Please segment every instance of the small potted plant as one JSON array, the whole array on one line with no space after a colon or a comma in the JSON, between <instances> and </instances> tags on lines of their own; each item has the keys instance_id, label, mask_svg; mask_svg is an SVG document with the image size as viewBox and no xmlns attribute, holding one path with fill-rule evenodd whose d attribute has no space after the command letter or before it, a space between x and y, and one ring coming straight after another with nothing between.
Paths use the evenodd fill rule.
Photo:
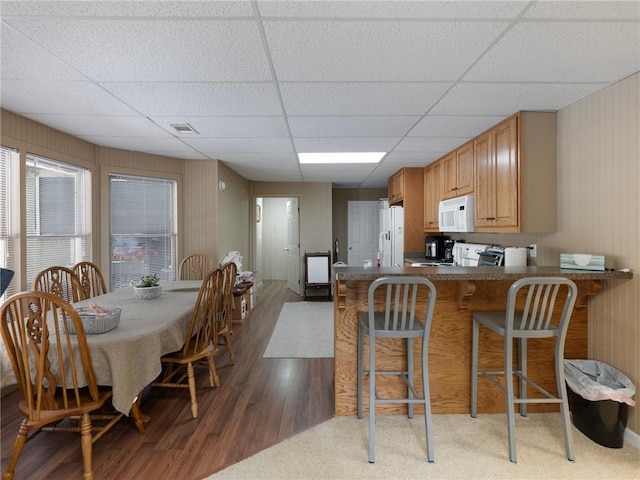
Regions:
<instances>
[{"instance_id":1,"label":"small potted plant","mask_svg":"<svg viewBox=\"0 0 640 480\"><path fill-rule=\"evenodd\" d=\"M156 273L153 274L146 274L142 276L140 282L134 286L134 292L137 299L142 300L150 300L160 297L162 288L159 283L159 279Z\"/></svg>"}]
</instances>

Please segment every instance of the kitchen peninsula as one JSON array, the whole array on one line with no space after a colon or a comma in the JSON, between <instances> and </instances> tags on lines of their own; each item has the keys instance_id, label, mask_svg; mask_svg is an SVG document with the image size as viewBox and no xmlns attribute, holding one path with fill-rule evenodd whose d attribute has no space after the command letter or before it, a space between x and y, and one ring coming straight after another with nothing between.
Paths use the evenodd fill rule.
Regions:
<instances>
[{"instance_id":1,"label":"kitchen peninsula","mask_svg":"<svg viewBox=\"0 0 640 480\"><path fill-rule=\"evenodd\" d=\"M565 342L565 358L587 358L588 316L588 298L603 289L603 282L632 279L631 272L568 270L557 267L391 267L373 268L333 266L335 341L335 415L355 415L357 403L357 331L358 313L367 311L367 294L370 283L375 279L386 276L419 276L429 278L436 285L437 295L430 336L429 355L430 387L433 413L465 413L469 411L472 317L474 311L504 310L509 286L519 278L535 276L562 276L572 279L578 286L578 296ZM535 339L528 342L529 374L544 388L555 392L554 355L551 339ZM405 347L399 342L387 339L378 339L377 365L382 369L404 369ZM503 361L503 338L481 330L480 352L481 366L499 366ZM504 412L504 395L481 380L478 386L478 412L491 413ZM398 383L396 378L382 377L378 383L379 395L401 397L404 393L404 383ZM405 405L390 404L379 407L380 413L405 413ZM556 405L530 405L530 411L555 411ZM415 365L419 367L420 345L416 340L414 351ZM416 368L416 385L420 388L420 371ZM420 305L419 314L424 315L424 305ZM368 394L365 381L365 409ZM365 359L369 345L366 339Z\"/></svg>"}]
</instances>

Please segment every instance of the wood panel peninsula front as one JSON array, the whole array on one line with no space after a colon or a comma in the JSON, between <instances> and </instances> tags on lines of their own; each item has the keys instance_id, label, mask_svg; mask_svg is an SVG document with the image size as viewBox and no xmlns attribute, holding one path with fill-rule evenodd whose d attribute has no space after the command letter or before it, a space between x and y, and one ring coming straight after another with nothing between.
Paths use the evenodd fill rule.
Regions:
<instances>
[{"instance_id":1,"label":"wood panel peninsula front","mask_svg":"<svg viewBox=\"0 0 640 480\"><path fill-rule=\"evenodd\" d=\"M429 378L433 413L469 413L472 317L474 311L504 310L509 286L519 278L535 276L563 276L571 279L577 284L579 293L569 327L565 347L565 358L587 358L588 312L587 306L589 296L594 295L601 289L603 280L622 280L632 278L633 273L614 271L598 272L562 269L555 267L394 267L372 268L335 266L333 270L334 290L335 354L335 415L355 415L357 405L357 325L358 313L367 311L367 294L370 283L377 278L388 276L414 275L430 279L436 287L437 295L429 344ZM528 341L529 375L550 392L556 392L552 339L534 339ZM480 368L494 366L497 370L503 362L503 338L481 328L480 351ZM405 347L400 341L378 339L377 361L380 369L404 369ZM506 411L504 395L481 379L478 388L478 412L495 413ZM396 378L381 377L378 382L378 390L381 396L404 396L404 384L398 383ZM381 413L397 414L405 412L406 406L389 404L378 407ZM416 340L414 350L416 371L415 383L421 388L419 367L420 345ZM530 405L530 411L557 411L557 405ZM365 381L365 410L368 402L368 382ZM365 358L367 358L368 338L365 342ZM424 315L424 304L419 313Z\"/></svg>"}]
</instances>

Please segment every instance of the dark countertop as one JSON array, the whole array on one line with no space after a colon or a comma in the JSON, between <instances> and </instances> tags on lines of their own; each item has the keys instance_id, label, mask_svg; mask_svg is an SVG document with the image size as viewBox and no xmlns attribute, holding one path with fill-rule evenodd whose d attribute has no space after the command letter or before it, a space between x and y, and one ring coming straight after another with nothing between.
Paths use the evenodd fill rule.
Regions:
<instances>
[{"instance_id":1,"label":"dark countertop","mask_svg":"<svg viewBox=\"0 0 640 480\"><path fill-rule=\"evenodd\" d=\"M520 278L536 276L560 276L575 280L599 280L622 279L633 279L633 272L623 272L615 270L598 271L562 269L558 266L497 267L493 266L469 267L440 266L418 267L368 267L332 266L333 276L339 280L364 280L371 281L384 276L416 276L425 277L431 280L515 280Z\"/></svg>"}]
</instances>

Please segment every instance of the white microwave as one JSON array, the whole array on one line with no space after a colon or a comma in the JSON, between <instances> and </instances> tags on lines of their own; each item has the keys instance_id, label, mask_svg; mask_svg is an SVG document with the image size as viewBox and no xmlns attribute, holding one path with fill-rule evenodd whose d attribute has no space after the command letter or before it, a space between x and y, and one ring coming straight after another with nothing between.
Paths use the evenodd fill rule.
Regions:
<instances>
[{"instance_id":1,"label":"white microwave","mask_svg":"<svg viewBox=\"0 0 640 480\"><path fill-rule=\"evenodd\" d=\"M439 204L439 231L444 232L474 232L474 208L473 195L466 195L441 201Z\"/></svg>"}]
</instances>

